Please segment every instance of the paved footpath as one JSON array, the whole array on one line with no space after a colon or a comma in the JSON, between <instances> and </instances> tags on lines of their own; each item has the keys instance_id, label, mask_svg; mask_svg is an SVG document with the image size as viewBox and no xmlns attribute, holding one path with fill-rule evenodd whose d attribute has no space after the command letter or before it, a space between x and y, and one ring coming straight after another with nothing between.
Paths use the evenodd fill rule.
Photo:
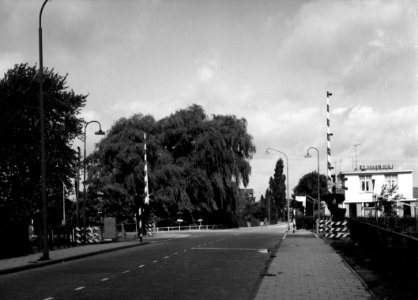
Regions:
<instances>
[{"instance_id":1,"label":"paved footpath","mask_svg":"<svg viewBox=\"0 0 418 300\"><path fill-rule=\"evenodd\" d=\"M315 299L321 300L332 299L344 300L371 299L376 299L367 289L363 282L345 262L334 250L334 249L311 232L304 230L297 230L296 233L289 232L282 241L274 259L272 261L268 270L263 279L255 300L286 299L286 300Z\"/></svg>"}]
</instances>

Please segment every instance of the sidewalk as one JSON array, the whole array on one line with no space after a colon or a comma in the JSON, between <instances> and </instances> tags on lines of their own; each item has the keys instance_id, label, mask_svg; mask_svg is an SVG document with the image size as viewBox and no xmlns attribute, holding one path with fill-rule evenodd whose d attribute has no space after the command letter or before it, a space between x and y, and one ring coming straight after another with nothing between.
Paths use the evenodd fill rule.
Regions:
<instances>
[{"instance_id":1,"label":"sidewalk","mask_svg":"<svg viewBox=\"0 0 418 300\"><path fill-rule=\"evenodd\" d=\"M0 260L0 275L3 274L12 273L24 270L41 267L66 261L72 260L97 254L133 247L135 247L148 244L153 241L156 241L161 238L176 238L188 236L184 234L177 234L173 233L167 234L163 233L159 233L151 237L146 237L142 243L136 240L113 242L98 244L84 245L73 247L57 249L49 251L49 255L50 259L47 261L38 261L42 254L40 253L30 254L26 256L16 257Z\"/></svg>"},{"instance_id":2,"label":"sidewalk","mask_svg":"<svg viewBox=\"0 0 418 300\"><path fill-rule=\"evenodd\" d=\"M296 233L288 232L281 244L268 270L263 279L255 300L286 299L322 299L348 299L376 299L373 295L368 292L363 282L335 251L321 239L317 237L312 232L304 230L297 230Z\"/></svg>"}]
</instances>

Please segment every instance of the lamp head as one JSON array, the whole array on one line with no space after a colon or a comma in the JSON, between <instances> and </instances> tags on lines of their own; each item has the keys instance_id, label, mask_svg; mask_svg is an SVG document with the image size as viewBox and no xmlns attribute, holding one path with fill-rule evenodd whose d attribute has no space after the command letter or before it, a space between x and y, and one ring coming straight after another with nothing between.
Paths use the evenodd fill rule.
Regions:
<instances>
[{"instance_id":1,"label":"lamp head","mask_svg":"<svg viewBox=\"0 0 418 300\"><path fill-rule=\"evenodd\" d=\"M98 130L100 131L95 132L95 135L105 135L105 132L100 129Z\"/></svg>"},{"instance_id":2,"label":"lamp head","mask_svg":"<svg viewBox=\"0 0 418 300\"><path fill-rule=\"evenodd\" d=\"M308 152L305 156L305 158L311 158L312 157Z\"/></svg>"}]
</instances>

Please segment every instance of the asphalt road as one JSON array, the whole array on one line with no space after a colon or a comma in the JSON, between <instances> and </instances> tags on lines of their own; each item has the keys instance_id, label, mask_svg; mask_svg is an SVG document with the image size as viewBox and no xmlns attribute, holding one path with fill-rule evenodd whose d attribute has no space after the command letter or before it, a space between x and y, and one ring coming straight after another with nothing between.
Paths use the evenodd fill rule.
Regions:
<instances>
[{"instance_id":1,"label":"asphalt road","mask_svg":"<svg viewBox=\"0 0 418 300\"><path fill-rule=\"evenodd\" d=\"M253 299L269 263L284 234L284 229L245 229L188 233L184 238L162 240L142 246L107 253L41 268L0 276L0 299L144 299L249 299Z\"/></svg>"}]
</instances>

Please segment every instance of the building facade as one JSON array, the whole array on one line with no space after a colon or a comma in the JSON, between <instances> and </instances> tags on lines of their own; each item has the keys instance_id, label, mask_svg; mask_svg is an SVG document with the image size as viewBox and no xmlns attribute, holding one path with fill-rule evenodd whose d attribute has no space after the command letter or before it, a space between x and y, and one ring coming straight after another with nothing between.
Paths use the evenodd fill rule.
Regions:
<instances>
[{"instance_id":1,"label":"building facade","mask_svg":"<svg viewBox=\"0 0 418 300\"><path fill-rule=\"evenodd\" d=\"M417 211L417 199L413 197L413 171L409 170L393 170L393 166L360 166L360 171L350 172L341 172L346 178L345 186L348 188L345 192L345 201L341 204L346 210L346 217L363 217L380 216L381 212L376 207L376 197L381 194L382 188L385 184L388 188L397 187L397 193L402 195L401 200L398 201L397 212L397 216L416 216Z\"/></svg>"}]
</instances>

